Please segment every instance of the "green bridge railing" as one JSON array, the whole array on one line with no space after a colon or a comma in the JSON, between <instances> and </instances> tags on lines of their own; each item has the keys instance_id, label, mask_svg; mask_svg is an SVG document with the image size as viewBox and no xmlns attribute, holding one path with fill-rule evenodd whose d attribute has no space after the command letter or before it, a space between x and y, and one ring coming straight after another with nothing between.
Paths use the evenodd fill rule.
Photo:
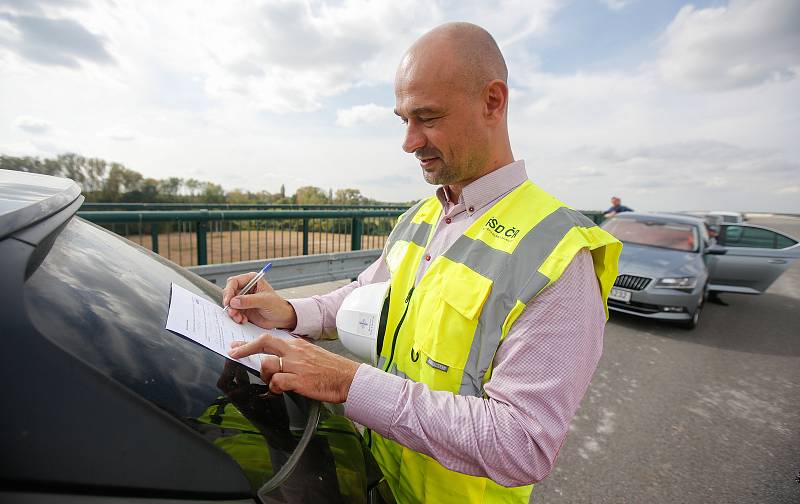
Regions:
<instances>
[{"instance_id":1,"label":"green bridge railing","mask_svg":"<svg viewBox=\"0 0 800 504\"><path fill-rule=\"evenodd\" d=\"M406 210L405 206L379 209L346 207L334 209L285 209L277 208L265 210L234 209L164 210L123 210L107 211L85 210L85 204L78 213L80 217L102 226L183 266L214 264L272 258L351 251L383 247L386 240L398 217ZM596 223L602 222L603 218L600 212L583 211Z\"/></svg>"},{"instance_id":2,"label":"green bridge railing","mask_svg":"<svg viewBox=\"0 0 800 504\"><path fill-rule=\"evenodd\" d=\"M160 211L79 211L78 216L102 226L135 242L183 266L203 265L260 259L347 251L382 247L397 218L406 208L378 210L206 210Z\"/></svg>"}]
</instances>

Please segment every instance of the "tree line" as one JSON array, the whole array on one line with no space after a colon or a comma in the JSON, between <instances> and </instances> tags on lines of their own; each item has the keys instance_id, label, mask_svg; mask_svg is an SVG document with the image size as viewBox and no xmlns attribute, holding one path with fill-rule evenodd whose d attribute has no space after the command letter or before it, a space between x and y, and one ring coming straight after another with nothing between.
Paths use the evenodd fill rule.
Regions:
<instances>
[{"instance_id":1,"label":"tree line","mask_svg":"<svg viewBox=\"0 0 800 504\"><path fill-rule=\"evenodd\" d=\"M261 204L302 204L307 205L324 204L365 205L382 203L362 195L358 189L349 188L333 190L310 186L299 187L293 195L286 195L284 185L275 193L264 191L253 192L236 189L227 191L217 184L192 178L171 177L160 179L148 177L119 163L68 153L51 158L0 156L0 169L14 170L69 178L80 184L87 202L112 203L202 203Z\"/></svg>"}]
</instances>

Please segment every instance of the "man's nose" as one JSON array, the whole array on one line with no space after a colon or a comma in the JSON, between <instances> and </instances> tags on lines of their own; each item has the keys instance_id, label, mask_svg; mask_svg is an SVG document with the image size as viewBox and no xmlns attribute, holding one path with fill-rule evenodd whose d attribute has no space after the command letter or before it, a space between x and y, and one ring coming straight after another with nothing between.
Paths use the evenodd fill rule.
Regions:
<instances>
[{"instance_id":1,"label":"man's nose","mask_svg":"<svg viewBox=\"0 0 800 504\"><path fill-rule=\"evenodd\" d=\"M406 128L406 133L402 147L405 152L412 153L425 146L427 141L425 136L418 126L409 121L409 123Z\"/></svg>"}]
</instances>

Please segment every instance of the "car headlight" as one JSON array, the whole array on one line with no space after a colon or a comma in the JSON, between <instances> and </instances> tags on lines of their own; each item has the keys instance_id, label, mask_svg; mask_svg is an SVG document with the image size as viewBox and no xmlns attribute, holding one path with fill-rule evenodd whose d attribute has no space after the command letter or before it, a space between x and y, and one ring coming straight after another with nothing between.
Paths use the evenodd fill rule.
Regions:
<instances>
[{"instance_id":1,"label":"car headlight","mask_svg":"<svg viewBox=\"0 0 800 504\"><path fill-rule=\"evenodd\" d=\"M696 286L697 278L695 277L670 277L666 278L661 278L655 283L654 288L666 288L688 290L692 290Z\"/></svg>"}]
</instances>

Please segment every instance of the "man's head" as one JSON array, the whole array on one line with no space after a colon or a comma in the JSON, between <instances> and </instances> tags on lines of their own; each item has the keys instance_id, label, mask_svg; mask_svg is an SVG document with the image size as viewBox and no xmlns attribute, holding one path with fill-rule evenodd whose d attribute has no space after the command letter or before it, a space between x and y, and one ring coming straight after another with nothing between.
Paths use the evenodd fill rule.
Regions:
<instances>
[{"instance_id":1,"label":"man's head","mask_svg":"<svg viewBox=\"0 0 800 504\"><path fill-rule=\"evenodd\" d=\"M611 199L611 205L615 207L620 205L621 203L621 199L618 197L617 196L613 196Z\"/></svg>"},{"instance_id":2,"label":"man's head","mask_svg":"<svg viewBox=\"0 0 800 504\"><path fill-rule=\"evenodd\" d=\"M444 184L454 186L457 191L466 184L493 170L513 161L508 135L506 115L508 102L507 69L502 55L495 41L486 30L470 23L449 23L431 30L415 42L404 56L397 70L395 81L396 106L395 112L407 126L402 149L419 159L426 181L432 184Z\"/></svg>"}]
</instances>

